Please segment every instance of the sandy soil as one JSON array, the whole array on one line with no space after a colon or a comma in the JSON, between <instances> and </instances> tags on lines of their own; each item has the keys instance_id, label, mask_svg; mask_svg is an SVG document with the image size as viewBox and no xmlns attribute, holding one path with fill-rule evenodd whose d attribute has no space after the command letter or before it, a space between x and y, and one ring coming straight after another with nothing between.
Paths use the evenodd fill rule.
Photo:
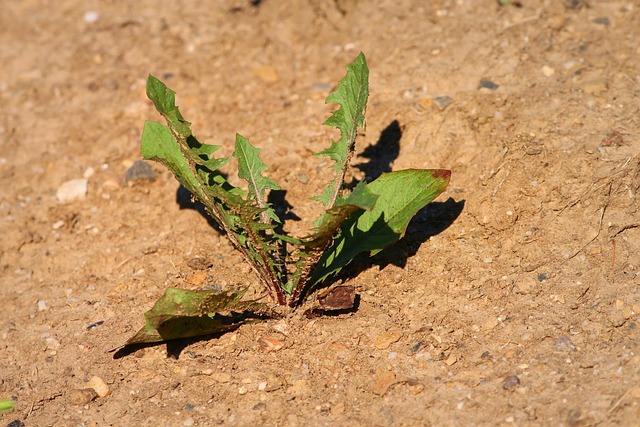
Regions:
<instances>
[{"instance_id":1,"label":"sandy soil","mask_svg":"<svg viewBox=\"0 0 640 427\"><path fill-rule=\"evenodd\" d=\"M0 398L14 398L17 410L2 415L0 425L54 426L254 426L635 425L640 417L640 221L637 197L640 186L640 48L640 5L634 1L521 1L504 7L491 0L381 1L355 0L167 2L26 1L4 3L0 15L0 285ZM450 188L413 220L407 238L370 261L359 260L348 282L357 287L361 303L355 313L310 319L297 315L283 320L243 326L220 337L146 348L116 360L109 351L121 345L144 323L143 314L169 286L195 288L209 283L229 287L258 283L240 257L195 209L180 209L175 179L155 163L156 180L124 183L125 173L138 158L143 121L159 118L143 93L147 73L157 75L178 92L178 103L202 141L223 145L223 153L230 154L236 130L260 147L270 175L288 190L287 199L301 218L310 219L318 206L306 197L319 191L327 176L326 164L309 154L325 147L333 134L321 125L331 110L323 101L359 50L366 53L371 71L366 135L359 140L357 164L371 162L378 168L450 168L453 172ZM60 203L55 194L64 182L88 177L88 192L83 198ZM105 381L111 393L88 402L78 393L94 375ZM263 336L284 342L284 348L269 352L259 343ZM453 98L444 110L441 95Z\"/></svg>"}]
</instances>

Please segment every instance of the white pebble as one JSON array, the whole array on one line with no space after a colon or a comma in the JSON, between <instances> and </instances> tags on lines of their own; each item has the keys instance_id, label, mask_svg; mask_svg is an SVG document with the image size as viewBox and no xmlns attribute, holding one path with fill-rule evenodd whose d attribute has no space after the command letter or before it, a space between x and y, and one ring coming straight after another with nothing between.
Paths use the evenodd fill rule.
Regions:
<instances>
[{"instance_id":1,"label":"white pebble","mask_svg":"<svg viewBox=\"0 0 640 427\"><path fill-rule=\"evenodd\" d=\"M55 230L57 230L61 228L65 225L65 222L62 220L58 220L52 225L52 229Z\"/></svg>"},{"instance_id":2,"label":"white pebble","mask_svg":"<svg viewBox=\"0 0 640 427\"><path fill-rule=\"evenodd\" d=\"M43 311L47 310L47 305L45 300L38 300L37 303L38 311Z\"/></svg>"},{"instance_id":3,"label":"white pebble","mask_svg":"<svg viewBox=\"0 0 640 427\"><path fill-rule=\"evenodd\" d=\"M192 418L188 418L183 422L183 426L190 427L188 426L193 426L195 423L194 419Z\"/></svg>"},{"instance_id":4,"label":"white pebble","mask_svg":"<svg viewBox=\"0 0 640 427\"><path fill-rule=\"evenodd\" d=\"M89 23L93 23L97 21L99 17L98 13L95 11L88 11L84 13L83 18L84 22Z\"/></svg>"},{"instance_id":5,"label":"white pebble","mask_svg":"<svg viewBox=\"0 0 640 427\"><path fill-rule=\"evenodd\" d=\"M390 352L388 356L389 359L392 360L396 358L397 356L397 352Z\"/></svg>"},{"instance_id":6,"label":"white pebble","mask_svg":"<svg viewBox=\"0 0 640 427\"><path fill-rule=\"evenodd\" d=\"M88 181L85 177L64 182L57 190L56 195L57 199L61 202L67 202L76 199L84 198L86 196L88 188Z\"/></svg>"}]
</instances>

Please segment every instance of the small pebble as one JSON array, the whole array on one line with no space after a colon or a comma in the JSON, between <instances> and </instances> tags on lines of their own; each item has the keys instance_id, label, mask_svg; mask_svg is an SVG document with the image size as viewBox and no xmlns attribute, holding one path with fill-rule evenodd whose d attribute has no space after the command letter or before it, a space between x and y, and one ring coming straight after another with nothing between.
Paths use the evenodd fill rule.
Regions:
<instances>
[{"instance_id":1,"label":"small pebble","mask_svg":"<svg viewBox=\"0 0 640 427\"><path fill-rule=\"evenodd\" d=\"M546 65L544 65L541 69L542 74L546 77L550 77L554 75L555 74L555 70L553 68Z\"/></svg>"},{"instance_id":2,"label":"small pebble","mask_svg":"<svg viewBox=\"0 0 640 427\"><path fill-rule=\"evenodd\" d=\"M557 351L564 351L562 352L571 351L576 351L576 347L568 336L565 335L558 338L558 339L553 346L553 349Z\"/></svg>"},{"instance_id":3,"label":"small pebble","mask_svg":"<svg viewBox=\"0 0 640 427\"><path fill-rule=\"evenodd\" d=\"M84 178L68 180L58 187L56 194L56 198L61 202L66 202L74 200L83 198L86 196L88 188L88 180Z\"/></svg>"},{"instance_id":4,"label":"small pebble","mask_svg":"<svg viewBox=\"0 0 640 427\"><path fill-rule=\"evenodd\" d=\"M124 184L128 184L129 182L142 181L153 181L155 178L155 174L150 164L142 160L136 160L133 164L125 173Z\"/></svg>"},{"instance_id":5,"label":"small pebble","mask_svg":"<svg viewBox=\"0 0 640 427\"><path fill-rule=\"evenodd\" d=\"M263 350L268 352L280 350L283 346L283 343L279 340L275 338L271 337L261 337L257 340L260 346Z\"/></svg>"},{"instance_id":6,"label":"small pebble","mask_svg":"<svg viewBox=\"0 0 640 427\"><path fill-rule=\"evenodd\" d=\"M42 312L43 311L47 310L47 305L45 300L38 300L37 303L37 307L38 311Z\"/></svg>"},{"instance_id":7,"label":"small pebble","mask_svg":"<svg viewBox=\"0 0 640 427\"><path fill-rule=\"evenodd\" d=\"M99 17L98 13L95 11L86 11L83 16L83 18L84 22L89 23L93 23L97 21Z\"/></svg>"},{"instance_id":8,"label":"small pebble","mask_svg":"<svg viewBox=\"0 0 640 427\"><path fill-rule=\"evenodd\" d=\"M92 376L86 386L92 389L96 392L99 397L106 397L110 392L109 386L104 382L104 380L96 376Z\"/></svg>"},{"instance_id":9,"label":"small pebble","mask_svg":"<svg viewBox=\"0 0 640 427\"><path fill-rule=\"evenodd\" d=\"M449 96L439 96L434 98L433 97L433 102L436 107L441 111L445 110L453 101L453 98Z\"/></svg>"},{"instance_id":10,"label":"small pebble","mask_svg":"<svg viewBox=\"0 0 640 427\"><path fill-rule=\"evenodd\" d=\"M392 344L398 341L403 335L402 331L396 329L394 330L390 330L382 333L373 338L373 343L376 348L382 350L386 349Z\"/></svg>"},{"instance_id":11,"label":"small pebble","mask_svg":"<svg viewBox=\"0 0 640 427\"><path fill-rule=\"evenodd\" d=\"M298 183L299 182L303 184L307 184L309 181L309 180L308 176L304 173L299 173L297 176Z\"/></svg>"},{"instance_id":12,"label":"small pebble","mask_svg":"<svg viewBox=\"0 0 640 427\"><path fill-rule=\"evenodd\" d=\"M516 387L520 384L520 380L517 376L513 375L509 376L507 376L504 380L503 385L503 389L508 390L512 389Z\"/></svg>"},{"instance_id":13,"label":"small pebble","mask_svg":"<svg viewBox=\"0 0 640 427\"><path fill-rule=\"evenodd\" d=\"M491 91L496 91L499 87L499 85L489 80L483 79L482 78L479 82L477 89L479 90L483 89L487 89Z\"/></svg>"},{"instance_id":14,"label":"small pebble","mask_svg":"<svg viewBox=\"0 0 640 427\"><path fill-rule=\"evenodd\" d=\"M65 225L65 222L62 220L58 220L52 225L52 229L55 230L57 230L61 228Z\"/></svg>"},{"instance_id":15,"label":"small pebble","mask_svg":"<svg viewBox=\"0 0 640 427\"><path fill-rule=\"evenodd\" d=\"M398 383L399 382L396 378L395 374L392 372L385 372L379 376L375 379L373 385L372 383L371 391L375 394L380 396L384 395L388 391L390 387Z\"/></svg>"},{"instance_id":16,"label":"small pebble","mask_svg":"<svg viewBox=\"0 0 640 427\"><path fill-rule=\"evenodd\" d=\"M188 426L193 426L195 424L195 420L192 418L188 418L183 422L183 426L190 427Z\"/></svg>"},{"instance_id":17,"label":"small pebble","mask_svg":"<svg viewBox=\"0 0 640 427\"><path fill-rule=\"evenodd\" d=\"M604 25L606 26L610 24L610 21L608 17L598 17L594 19L593 22L600 25Z\"/></svg>"}]
</instances>

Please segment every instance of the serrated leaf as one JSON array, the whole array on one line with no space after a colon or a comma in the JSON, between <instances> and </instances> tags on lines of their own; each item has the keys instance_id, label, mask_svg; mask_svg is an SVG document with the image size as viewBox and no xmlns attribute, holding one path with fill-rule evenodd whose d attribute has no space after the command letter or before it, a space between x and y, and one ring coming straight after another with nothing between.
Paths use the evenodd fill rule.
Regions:
<instances>
[{"instance_id":1,"label":"serrated leaf","mask_svg":"<svg viewBox=\"0 0 640 427\"><path fill-rule=\"evenodd\" d=\"M242 322L232 322L229 316L234 312L242 312L247 311L263 315L268 312L266 305L251 301L241 301L245 291L236 292L228 291L220 293L210 290L188 290L173 288L169 288L161 298L157 300L152 309L145 313L146 325L127 341L124 345L161 342L174 339L185 338L224 332L237 327Z\"/></svg>"},{"instance_id":2,"label":"serrated leaf","mask_svg":"<svg viewBox=\"0 0 640 427\"><path fill-rule=\"evenodd\" d=\"M191 135L190 123L184 119L175 103L175 92L167 87L163 82L150 74L147 79L146 90L147 97L154 103L156 110L164 116L170 127L176 130L178 134L185 138Z\"/></svg>"},{"instance_id":3,"label":"serrated leaf","mask_svg":"<svg viewBox=\"0 0 640 427\"><path fill-rule=\"evenodd\" d=\"M369 252L374 255L403 236L410 221L416 213L446 189L450 178L450 170L424 170L410 169L383 174L377 179L367 185L369 191L378 196L375 206L369 211L364 211L349 218L342 226L340 236L335 239L330 249L323 254L311 278L310 283L316 283L339 271L361 252Z\"/></svg>"},{"instance_id":4,"label":"serrated leaf","mask_svg":"<svg viewBox=\"0 0 640 427\"><path fill-rule=\"evenodd\" d=\"M238 160L238 176L248 182L249 186L249 199L255 201L256 205L264 210L262 214L262 222L268 223L270 219L280 222L274 211L268 205L265 198L265 190L279 190L280 186L272 179L262 176L262 172L267 170L267 166L262 161L259 157L260 150L252 146L246 138L236 133L236 140L235 149L233 156Z\"/></svg>"},{"instance_id":5,"label":"serrated leaf","mask_svg":"<svg viewBox=\"0 0 640 427\"><path fill-rule=\"evenodd\" d=\"M338 103L340 107L325 121L325 125L339 129L341 134L341 140L332 142L330 147L316 154L316 156L328 157L336 162L333 166L335 170L334 177L330 184L325 188L323 193L312 199L322 202L327 208L333 208L343 184L346 169L353 151L358 128L364 128L364 113L368 96L368 80L369 72L364 54L360 53L356 58L347 68L347 74L339 83L337 89L328 96L326 103Z\"/></svg>"}]
</instances>

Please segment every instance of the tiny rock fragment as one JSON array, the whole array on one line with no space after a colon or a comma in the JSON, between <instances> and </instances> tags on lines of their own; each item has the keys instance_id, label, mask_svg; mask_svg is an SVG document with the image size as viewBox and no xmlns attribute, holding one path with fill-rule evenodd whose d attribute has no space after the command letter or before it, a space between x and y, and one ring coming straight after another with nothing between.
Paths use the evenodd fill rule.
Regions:
<instances>
[{"instance_id":1,"label":"tiny rock fragment","mask_svg":"<svg viewBox=\"0 0 640 427\"><path fill-rule=\"evenodd\" d=\"M124 181L123 181L125 185L131 182L140 181L151 181L155 180L155 174L150 164L142 160L136 160L128 169L125 174Z\"/></svg>"},{"instance_id":2,"label":"tiny rock fragment","mask_svg":"<svg viewBox=\"0 0 640 427\"><path fill-rule=\"evenodd\" d=\"M568 336L564 335L564 336L559 337L557 341L553 344L553 350L566 352L567 351L576 351L576 347Z\"/></svg>"},{"instance_id":3,"label":"tiny rock fragment","mask_svg":"<svg viewBox=\"0 0 640 427\"><path fill-rule=\"evenodd\" d=\"M84 178L70 180L65 182L59 186L56 193L56 197L59 202L68 202L74 200L83 198L86 196L88 189L88 180Z\"/></svg>"},{"instance_id":4,"label":"tiny rock fragment","mask_svg":"<svg viewBox=\"0 0 640 427\"><path fill-rule=\"evenodd\" d=\"M268 352L280 350L283 346L283 343L279 340L275 338L271 337L261 337L257 340L260 346L263 350Z\"/></svg>"},{"instance_id":5,"label":"tiny rock fragment","mask_svg":"<svg viewBox=\"0 0 640 427\"><path fill-rule=\"evenodd\" d=\"M602 25L608 26L610 24L610 20L608 17L604 16L602 17L598 17L593 20L593 22L597 24Z\"/></svg>"},{"instance_id":6,"label":"tiny rock fragment","mask_svg":"<svg viewBox=\"0 0 640 427\"><path fill-rule=\"evenodd\" d=\"M425 110L433 105L433 103L434 103L432 98L423 98L419 103L419 105L420 109Z\"/></svg>"},{"instance_id":7,"label":"tiny rock fragment","mask_svg":"<svg viewBox=\"0 0 640 427\"><path fill-rule=\"evenodd\" d=\"M381 396L383 396L391 387L399 382L394 373L392 372L385 372L379 376L375 379L371 389L374 394Z\"/></svg>"},{"instance_id":8,"label":"tiny rock fragment","mask_svg":"<svg viewBox=\"0 0 640 427\"><path fill-rule=\"evenodd\" d=\"M110 392L109 386L105 382L104 380L96 376L92 376L86 386L92 389L96 392L99 397L106 397Z\"/></svg>"},{"instance_id":9,"label":"tiny rock fragment","mask_svg":"<svg viewBox=\"0 0 640 427\"><path fill-rule=\"evenodd\" d=\"M254 75L265 82L270 83L274 83L278 81L279 77L277 73L273 67L267 65L259 67L252 69Z\"/></svg>"},{"instance_id":10,"label":"tiny rock fragment","mask_svg":"<svg viewBox=\"0 0 640 427\"><path fill-rule=\"evenodd\" d=\"M283 320L281 320L272 325L272 329L286 336L289 334L289 326L287 322Z\"/></svg>"},{"instance_id":11,"label":"tiny rock fragment","mask_svg":"<svg viewBox=\"0 0 640 427\"><path fill-rule=\"evenodd\" d=\"M499 85L489 80L485 79L481 79L479 82L477 89L480 90L484 89L490 91L494 91L498 89Z\"/></svg>"},{"instance_id":12,"label":"tiny rock fragment","mask_svg":"<svg viewBox=\"0 0 640 427\"><path fill-rule=\"evenodd\" d=\"M382 350L389 348L390 345L398 341L402 338L403 334L401 330L395 329L394 330L390 330L382 333L373 338L373 343L376 348Z\"/></svg>"},{"instance_id":13,"label":"tiny rock fragment","mask_svg":"<svg viewBox=\"0 0 640 427\"><path fill-rule=\"evenodd\" d=\"M520 384L520 378L514 375L512 375L506 377L503 382L503 389L508 390L512 389L516 387Z\"/></svg>"},{"instance_id":14,"label":"tiny rock fragment","mask_svg":"<svg viewBox=\"0 0 640 427\"><path fill-rule=\"evenodd\" d=\"M70 390L67 394L67 400L69 404L76 406L82 406L94 400L98 396L96 392L93 388L86 388L82 389L74 389Z\"/></svg>"},{"instance_id":15,"label":"tiny rock fragment","mask_svg":"<svg viewBox=\"0 0 640 427\"><path fill-rule=\"evenodd\" d=\"M445 110L453 101L453 98L449 96L438 96L434 98L433 99L433 104L441 111Z\"/></svg>"},{"instance_id":16,"label":"tiny rock fragment","mask_svg":"<svg viewBox=\"0 0 640 427\"><path fill-rule=\"evenodd\" d=\"M208 277L207 273L202 271L195 274L188 279L188 282L196 286L200 286L204 284Z\"/></svg>"},{"instance_id":17,"label":"tiny rock fragment","mask_svg":"<svg viewBox=\"0 0 640 427\"><path fill-rule=\"evenodd\" d=\"M83 21L90 24L94 23L99 19L99 15L98 12L91 10L87 11L83 14Z\"/></svg>"},{"instance_id":18,"label":"tiny rock fragment","mask_svg":"<svg viewBox=\"0 0 640 427\"><path fill-rule=\"evenodd\" d=\"M448 358L444 361L446 365L451 366L455 364L458 360L456 356L452 354L450 354Z\"/></svg>"},{"instance_id":19,"label":"tiny rock fragment","mask_svg":"<svg viewBox=\"0 0 640 427\"><path fill-rule=\"evenodd\" d=\"M47 305L45 300L38 300L37 303L37 307L38 311L42 312L47 310Z\"/></svg>"},{"instance_id":20,"label":"tiny rock fragment","mask_svg":"<svg viewBox=\"0 0 640 427\"><path fill-rule=\"evenodd\" d=\"M555 69L549 66L545 65L544 65L541 69L542 74L546 77L550 77L554 75L555 73Z\"/></svg>"}]
</instances>

